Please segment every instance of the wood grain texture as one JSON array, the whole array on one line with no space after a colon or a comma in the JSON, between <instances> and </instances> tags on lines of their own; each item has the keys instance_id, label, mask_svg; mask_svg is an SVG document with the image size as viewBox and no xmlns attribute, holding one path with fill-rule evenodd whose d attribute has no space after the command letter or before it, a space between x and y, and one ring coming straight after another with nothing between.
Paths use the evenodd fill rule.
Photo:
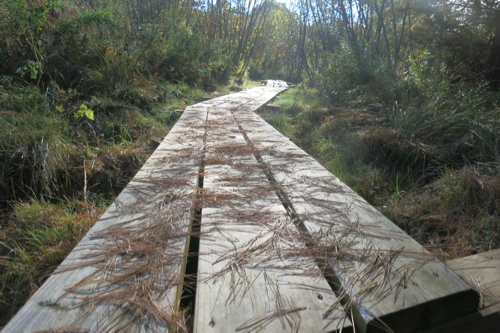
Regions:
<instances>
[{"instance_id":1,"label":"wood grain texture","mask_svg":"<svg viewBox=\"0 0 500 333\"><path fill-rule=\"evenodd\" d=\"M333 249L334 252L324 258L349 296L357 313L356 323L362 330L373 331L381 330L381 321L395 331L411 332L473 312L478 303L478 295L464 281L396 226L308 155L255 114L247 112L235 112L235 116L259 152L276 181L293 206L294 210L316 242L318 248Z\"/></svg>"},{"instance_id":2,"label":"wood grain texture","mask_svg":"<svg viewBox=\"0 0 500 333\"><path fill-rule=\"evenodd\" d=\"M287 213L241 132L235 123L229 109L233 109L233 105L225 104L209 110L208 117L209 126L206 147L204 182L205 204L201 224L200 255L198 266L198 279L194 332L250 332L254 331L269 332L294 332L351 331L350 322L315 262L309 256L301 254L306 248L300 234Z\"/></svg>"},{"instance_id":3,"label":"wood grain texture","mask_svg":"<svg viewBox=\"0 0 500 333\"><path fill-rule=\"evenodd\" d=\"M456 273L463 278L481 294L481 301L479 305L480 312L484 315L488 315L496 312L500 312L500 249L491 251L485 252L470 256L447 261L446 264Z\"/></svg>"}]
</instances>

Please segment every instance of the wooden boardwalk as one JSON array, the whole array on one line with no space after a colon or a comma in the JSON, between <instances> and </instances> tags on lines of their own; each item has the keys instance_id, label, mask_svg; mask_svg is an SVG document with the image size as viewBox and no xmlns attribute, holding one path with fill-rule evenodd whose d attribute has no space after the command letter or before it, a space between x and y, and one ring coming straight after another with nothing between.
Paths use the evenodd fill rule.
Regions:
<instances>
[{"instance_id":1,"label":"wooden boardwalk","mask_svg":"<svg viewBox=\"0 0 500 333\"><path fill-rule=\"evenodd\" d=\"M308 155L253 112L286 88L283 83L275 81L266 86L228 95L188 107L173 129L124 191L57 270L1 332L337 332L372 332L381 331L414 332L429 329L475 312L479 303L479 295L449 267L439 261Z\"/></svg>"}]
</instances>

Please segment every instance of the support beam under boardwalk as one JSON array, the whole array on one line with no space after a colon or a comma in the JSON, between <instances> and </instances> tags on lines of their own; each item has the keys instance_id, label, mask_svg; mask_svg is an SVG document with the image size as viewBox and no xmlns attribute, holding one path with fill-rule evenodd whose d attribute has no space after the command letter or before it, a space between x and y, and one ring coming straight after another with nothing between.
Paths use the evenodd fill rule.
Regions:
<instances>
[{"instance_id":1,"label":"support beam under boardwalk","mask_svg":"<svg viewBox=\"0 0 500 333\"><path fill-rule=\"evenodd\" d=\"M364 332L381 331L412 332L428 329L475 311L480 298L464 280L433 256L308 155L270 126L253 112L286 88L282 82L273 82L267 87L256 88L214 99L188 107L176 125L129 185L58 269L1 332L341 332Z\"/></svg>"}]
</instances>

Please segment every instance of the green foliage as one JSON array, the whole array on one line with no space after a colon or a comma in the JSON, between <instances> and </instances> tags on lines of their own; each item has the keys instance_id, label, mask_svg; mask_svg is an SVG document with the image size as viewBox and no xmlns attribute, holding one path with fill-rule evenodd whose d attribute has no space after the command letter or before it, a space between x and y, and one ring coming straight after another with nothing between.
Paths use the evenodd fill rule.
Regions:
<instances>
[{"instance_id":1,"label":"green foliage","mask_svg":"<svg viewBox=\"0 0 500 333\"><path fill-rule=\"evenodd\" d=\"M159 104L153 105L147 110L139 110L122 101L95 97L87 101L81 100L82 96L73 90L64 91L53 83L43 95L36 87L19 86L7 78L1 81L0 92L0 146L0 206L3 216L0 222L0 293L1 311L0 324L4 324L36 289L62 260L102 213L102 201L113 198L128 182L143 164L149 154L147 147L151 138L159 138L165 135L166 131L180 117L180 112L159 112L165 108L174 109L201 98L203 91L193 90L186 85L165 85L160 87L170 101L169 105ZM75 120L75 108L83 114ZM96 111L93 120L89 120L91 109ZM68 198L69 202L60 202L61 197ZM87 192L83 193L86 184Z\"/></svg>"},{"instance_id":2,"label":"green foliage","mask_svg":"<svg viewBox=\"0 0 500 333\"><path fill-rule=\"evenodd\" d=\"M79 118L84 116L91 120L94 120L94 111L88 109L86 105L82 104L76 112L75 111L74 117L78 119Z\"/></svg>"},{"instance_id":3,"label":"green foliage","mask_svg":"<svg viewBox=\"0 0 500 333\"><path fill-rule=\"evenodd\" d=\"M27 73L29 73L31 78L35 80L38 76L40 67L42 66L40 62L36 61L29 60L26 66L21 67L16 70L16 73L22 74L20 75L23 76Z\"/></svg>"},{"instance_id":4,"label":"green foliage","mask_svg":"<svg viewBox=\"0 0 500 333\"><path fill-rule=\"evenodd\" d=\"M0 326L12 315L62 259L97 218L99 201L111 199L119 193L145 161L150 152L147 146L152 139L159 140L182 114L177 110L202 100L210 90L215 97L220 84L227 84L239 61L248 61L255 38L251 31L262 24L257 14L248 21L249 5L243 2L227 6L224 11L202 11L197 3L154 1L65 2L12 0L0 2L0 270L2 277L0 288ZM216 24L215 12L225 15L226 28Z\"/></svg>"},{"instance_id":5,"label":"green foliage","mask_svg":"<svg viewBox=\"0 0 500 333\"><path fill-rule=\"evenodd\" d=\"M5 90L0 87L0 101L9 111L5 111L0 118L0 140L3 149L0 153L0 183L5 185L0 198L6 199L13 195L19 196L23 193L40 193L51 194L57 183L57 179L55 171L68 162L67 156L72 150L65 138L70 133L65 120L48 112L44 105L44 97L35 89L22 89L18 93L10 89ZM21 191L16 195L11 191ZM10 185L15 183L15 189Z\"/></svg>"},{"instance_id":6,"label":"green foliage","mask_svg":"<svg viewBox=\"0 0 500 333\"><path fill-rule=\"evenodd\" d=\"M368 68L365 67L363 63L358 60L351 47L345 42L341 42L336 53L329 55L328 62L328 67L321 74L322 83L330 89L336 90L341 89L351 89L356 86L368 83L371 78L371 74Z\"/></svg>"},{"instance_id":7,"label":"green foliage","mask_svg":"<svg viewBox=\"0 0 500 333\"><path fill-rule=\"evenodd\" d=\"M298 57L297 49L300 42L298 36L300 35L299 24L300 23L298 15L294 12L290 10L283 4L274 1L270 1L265 4L269 7L269 13L263 27L261 34L254 47L250 65L248 67L248 75L253 80L260 80L265 78L272 79L280 79L290 81L299 81L301 76L302 66L300 57Z\"/></svg>"},{"instance_id":8,"label":"green foliage","mask_svg":"<svg viewBox=\"0 0 500 333\"><path fill-rule=\"evenodd\" d=\"M477 2L469 10L455 2L425 2L373 1L335 2L299 1L294 11L274 1L260 2L225 1L212 3L149 1L66 2L13 0L0 2L0 208L15 212L4 236L16 240L1 252L7 261L2 263L7 282L19 287L3 302L19 302L27 296L18 291L39 282L39 269L37 249L71 238L70 214L65 218L53 213L57 225L37 215L55 209L48 201L60 196L81 200L85 177L88 199L101 194L108 199L122 188L147 157L148 140L159 137L179 118L180 112L159 112L181 109L230 82L231 73L238 72L239 78L230 90L238 90L246 71L251 78L278 78L305 83L276 99L282 108L262 111L269 122L311 153L337 175L417 237L419 231L442 237L441 233L432 233L436 221L453 229L464 220L450 218L450 209L470 196L475 198L465 214L473 223L474 238L497 246L498 201L494 183L498 176L500 120L498 114L500 60L493 49L499 46L498 8L489 1ZM437 218L429 219L417 210L435 210ZM486 195L477 185L482 182L489 185ZM462 170L475 170L479 179ZM446 201L447 208L435 205ZM36 221L30 230L29 221Z\"/></svg>"},{"instance_id":9,"label":"green foliage","mask_svg":"<svg viewBox=\"0 0 500 333\"><path fill-rule=\"evenodd\" d=\"M393 126L412 132L417 136L430 138L445 145L439 154L446 163L459 167L469 163L486 162L499 162L499 155L498 148L500 143L498 134L500 127L500 121L497 110L498 93L493 93L485 86L470 86L457 89L435 90L427 102L420 101L417 105L411 100L402 105L396 104L387 116Z\"/></svg>"},{"instance_id":10,"label":"green foliage","mask_svg":"<svg viewBox=\"0 0 500 333\"><path fill-rule=\"evenodd\" d=\"M81 16L77 17L76 22L77 26L83 27L87 26L93 23L95 24L104 25L110 27L116 27L116 24L111 13L106 11L98 10L94 12L85 11Z\"/></svg>"},{"instance_id":11,"label":"green foliage","mask_svg":"<svg viewBox=\"0 0 500 333\"><path fill-rule=\"evenodd\" d=\"M52 1L44 1L34 0L28 1L14 0L7 2L7 6L6 6L14 20L15 25L13 29L20 29L20 32L27 32L31 30L30 32L43 30L47 22L47 17L50 11L60 6L58 2Z\"/></svg>"}]
</instances>

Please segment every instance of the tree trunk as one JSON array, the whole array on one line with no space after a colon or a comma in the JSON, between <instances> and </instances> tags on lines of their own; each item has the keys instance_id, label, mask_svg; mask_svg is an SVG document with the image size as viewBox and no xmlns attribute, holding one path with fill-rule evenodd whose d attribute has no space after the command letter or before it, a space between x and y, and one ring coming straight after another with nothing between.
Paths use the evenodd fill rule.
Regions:
<instances>
[{"instance_id":1,"label":"tree trunk","mask_svg":"<svg viewBox=\"0 0 500 333\"><path fill-rule=\"evenodd\" d=\"M490 71L489 80L490 78L490 87L494 90L500 90L500 10L496 10L493 21L495 26L495 33L492 42L489 59Z\"/></svg>"}]
</instances>

